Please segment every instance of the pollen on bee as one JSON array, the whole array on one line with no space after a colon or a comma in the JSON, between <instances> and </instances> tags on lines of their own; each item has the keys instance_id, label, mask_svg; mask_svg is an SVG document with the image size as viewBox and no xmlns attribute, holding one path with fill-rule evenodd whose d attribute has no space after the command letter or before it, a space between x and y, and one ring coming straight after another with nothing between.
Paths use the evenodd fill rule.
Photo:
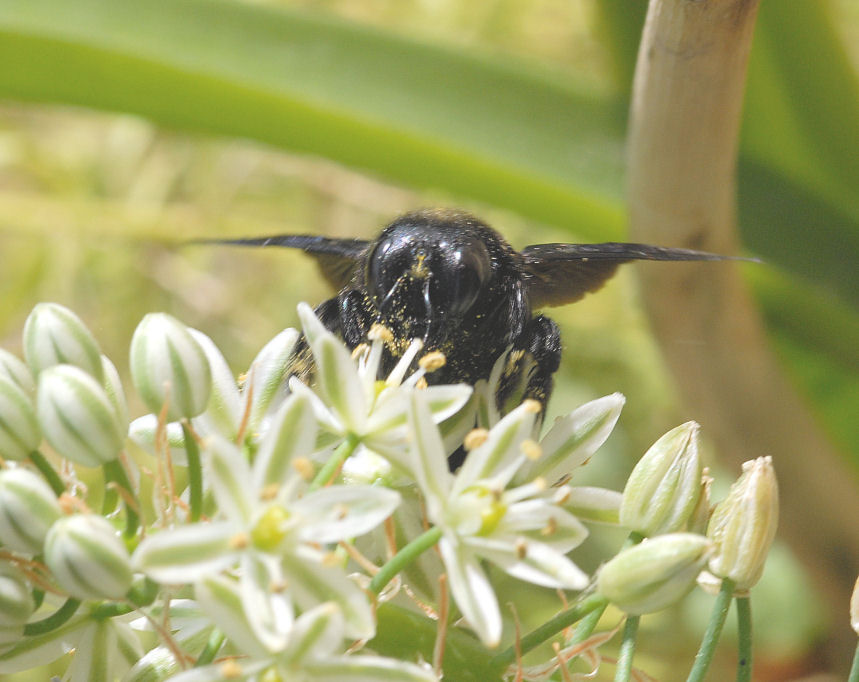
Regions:
<instances>
[{"instance_id":1,"label":"pollen on bee","mask_svg":"<svg viewBox=\"0 0 859 682\"><path fill-rule=\"evenodd\" d=\"M420 358L418 364L425 372L432 372L443 367L446 363L446 357L444 353L436 350L427 353Z\"/></svg>"},{"instance_id":2,"label":"pollen on bee","mask_svg":"<svg viewBox=\"0 0 859 682\"><path fill-rule=\"evenodd\" d=\"M486 441L489 433L487 429L483 428L474 428L466 436L464 440L463 445L466 451L470 451L478 447Z\"/></svg>"},{"instance_id":3,"label":"pollen on bee","mask_svg":"<svg viewBox=\"0 0 859 682\"><path fill-rule=\"evenodd\" d=\"M535 414L539 413L542 409L542 405L539 401L531 399L527 399L521 404L523 404L525 411Z\"/></svg>"},{"instance_id":4,"label":"pollen on bee","mask_svg":"<svg viewBox=\"0 0 859 682\"><path fill-rule=\"evenodd\" d=\"M374 323L371 328L367 336L368 339L372 341L379 340L385 343L390 343L394 340L394 336L390 329L379 323Z\"/></svg>"},{"instance_id":5,"label":"pollen on bee","mask_svg":"<svg viewBox=\"0 0 859 682\"><path fill-rule=\"evenodd\" d=\"M526 439L521 442L520 447L521 450L529 460L534 461L538 459L542 456L542 449L539 443L531 439Z\"/></svg>"},{"instance_id":6,"label":"pollen on bee","mask_svg":"<svg viewBox=\"0 0 859 682\"><path fill-rule=\"evenodd\" d=\"M365 343L361 343L356 346L353 350L350 357L354 360L356 360L369 351L369 346Z\"/></svg>"},{"instance_id":7,"label":"pollen on bee","mask_svg":"<svg viewBox=\"0 0 859 682\"><path fill-rule=\"evenodd\" d=\"M314 474L314 468L310 459L306 457L295 457L292 462L291 465L296 472L306 481L310 481Z\"/></svg>"}]
</instances>

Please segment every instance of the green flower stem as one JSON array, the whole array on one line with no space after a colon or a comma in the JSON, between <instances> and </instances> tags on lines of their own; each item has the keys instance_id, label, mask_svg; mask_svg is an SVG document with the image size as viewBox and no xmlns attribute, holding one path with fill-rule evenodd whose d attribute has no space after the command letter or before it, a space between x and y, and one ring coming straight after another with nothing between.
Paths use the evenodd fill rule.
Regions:
<instances>
[{"instance_id":1,"label":"green flower stem","mask_svg":"<svg viewBox=\"0 0 859 682\"><path fill-rule=\"evenodd\" d=\"M194 664L195 667L203 666L212 662L223 644L225 640L225 635L220 630L216 628L211 633L206 645Z\"/></svg>"},{"instance_id":2,"label":"green flower stem","mask_svg":"<svg viewBox=\"0 0 859 682\"><path fill-rule=\"evenodd\" d=\"M106 481L111 481L115 483L137 502L132 487L124 468L119 460L115 459L103 465L104 473ZM135 538L139 527L139 517L134 504L129 503L123 498L123 504L126 514L126 527L124 533L126 539Z\"/></svg>"},{"instance_id":3,"label":"green flower stem","mask_svg":"<svg viewBox=\"0 0 859 682\"><path fill-rule=\"evenodd\" d=\"M580 621L576 628L570 641L571 644L581 643L587 639L592 634L605 611L608 605L607 603L589 613Z\"/></svg>"},{"instance_id":4,"label":"green flower stem","mask_svg":"<svg viewBox=\"0 0 859 682\"><path fill-rule=\"evenodd\" d=\"M395 575L412 562L425 551L436 544L442 536L441 528L434 526L410 542L398 551L396 555L383 565L380 570L370 581L369 590L374 594L379 594Z\"/></svg>"},{"instance_id":5,"label":"green flower stem","mask_svg":"<svg viewBox=\"0 0 859 682\"><path fill-rule=\"evenodd\" d=\"M728 579L723 579L721 589L713 606L709 623L693 665L686 682L703 682L713 657L715 649L728 613L733 596L734 582Z\"/></svg>"},{"instance_id":6,"label":"green flower stem","mask_svg":"<svg viewBox=\"0 0 859 682\"><path fill-rule=\"evenodd\" d=\"M859 643L857 643L857 647L855 652L853 661L850 673L849 672L848 682L859 682Z\"/></svg>"},{"instance_id":7,"label":"green flower stem","mask_svg":"<svg viewBox=\"0 0 859 682\"><path fill-rule=\"evenodd\" d=\"M92 620L105 620L116 617L125 615L136 610L137 607L129 604L118 602L104 602L92 609L91 616Z\"/></svg>"},{"instance_id":8,"label":"green flower stem","mask_svg":"<svg viewBox=\"0 0 859 682\"><path fill-rule=\"evenodd\" d=\"M356 436L350 434L337 448L331 456L317 473L309 487L310 491L316 490L328 484L335 476L345 461L354 451L360 441Z\"/></svg>"},{"instance_id":9,"label":"green flower stem","mask_svg":"<svg viewBox=\"0 0 859 682\"><path fill-rule=\"evenodd\" d=\"M43 634L53 631L58 628L68 621L75 613L80 605L80 601L70 597L59 609L49 616L41 620L29 623L24 628L24 636L31 636Z\"/></svg>"},{"instance_id":10,"label":"green flower stem","mask_svg":"<svg viewBox=\"0 0 859 682\"><path fill-rule=\"evenodd\" d=\"M182 419L183 435L188 467L190 522L198 522L201 515L203 494L201 461L197 442L186 419Z\"/></svg>"},{"instance_id":11,"label":"green flower stem","mask_svg":"<svg viewBox=\"0 0 859 682\"><path fill-rule=\"evenodd\" d=\"M599 609L604 610L608 604L608 600L600 594L592 594L577 602L573 606L557 615L522 638L520 642L520 650L523 655L549 639L565 628L575 623L594 611ZM512 646L495 656L492 660L492 665L497 668L503 668L515 661L516 657L516 650Z\"/></svg>"},{"instance_id":12,"label":"green flower stem","mask_svg":"<svg viewBox=\"0 0 859 682\"><path fill-rule=\"evenodd\" d=\"M640 616L628 616L625 625L615 675L614 682L629 682L631 675L632 665L635 649L638 628L640 620Z\"/></svg>"},{"instance_id":13,"label":"green flower stem","mask_svg":"<svg viewBox=\"0 0 859 682\"><path fill-rule=\"evenodd\" d=\"M65 492L65 486L59 475L41 452L37 450L32 450L29 455L29 458L46 480L55 494L59 497Z\"/></svg>"},{"instance_id":14,"label":"green flower stem","mask_svg":"<svg viewBox=\"0 0 859 682\"><path fill-rule=\"evenodd\" d=\"M752 630L750 597L738 597L736 601L737 608L738 628L738 659L737 682L751 682L751 676L753 659L752 654Z\"/></svg>"}]
</instances>

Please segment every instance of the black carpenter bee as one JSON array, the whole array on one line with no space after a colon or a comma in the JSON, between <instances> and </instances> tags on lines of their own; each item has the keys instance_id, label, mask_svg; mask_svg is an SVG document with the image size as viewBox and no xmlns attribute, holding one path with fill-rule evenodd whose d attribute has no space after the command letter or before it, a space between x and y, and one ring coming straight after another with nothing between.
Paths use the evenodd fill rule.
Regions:
<instances>
[{"instance_id":1,"label":"black carpenter bee","mask_svg":"<svg viewBox=\"0 0 859 682\"><path fill-rule=\"evenodd\" d=\"M281 235L247 239L215 240L219 243L253 246L277 246L301 249L316 259L325 278L338 290L337 295L318 306L316 312L323 323L352 349L365 342L371 326L378 322L391 331L393 339L388 345L383 371L389 371L414 337L424 340L424 351L442 351L447 362L427 378L431 383L470 383L488 377L497 359L510 349L509 361L496 397L500 408L512 397L537 399L544 407L552 392L553 376L559 366L562 347L557 324L536 310L571 303L600 288L622 263L634 260L673 261L715 261L727 257L696 251L630 243L572 244L537 244L516 252L495 230L468 212L449 210L419 210L402 215L386 226L375 240L339 239L305 235Z\"/></svg>"}]
</instances>

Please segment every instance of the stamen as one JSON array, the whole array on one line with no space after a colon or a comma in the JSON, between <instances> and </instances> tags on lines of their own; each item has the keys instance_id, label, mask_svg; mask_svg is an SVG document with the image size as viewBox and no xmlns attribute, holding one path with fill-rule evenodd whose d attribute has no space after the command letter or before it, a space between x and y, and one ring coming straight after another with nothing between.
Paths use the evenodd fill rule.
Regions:
<instances>
[{"instance_id":1,"label":"stamen","mask_svg":"<svg viewBox=\"0 0 859 682\"><path fill-rule=\"evenodd\" d=\"M429 373L438 370L446 364L446 356L440 351L431 351L424 355L419 361L419 366L427 372Z\"/></svg>"},{"instance_id":2,"label":"stamen","mask_svg":"<svg viewBox=\"0 0 859 682\"><path fill-rule=\"evenodd\" d=\"M527 543L524 538L518 538L515 544L515 549L517 557L521 560L525 559L527 555Z\"/></svg>"},{"instance_id":3,"label":"stamen","mask_svg":"<svg viewBox=\"0 0 859 682\"><path fill-rule=\"evenodd\" d=\"M523 404L525 411L535 414L537 414L542 411L542 406L540 402L536 400L532 399L527 399L521 404Z\"/></svg>"},{"instance_id":4,"label":"stamen","mask_svg":"<svg viewBox=\"0 0 859 682\"><path fill-rule=\"evenodd\" d=\"M314 474L314 467L310 459L306 457L297 457L292 461L291 465L296 472L306 481L311 480Z\"/></svg>"},{"instance_id":5,"label":"stamen","mask_svg":"<svg viewBox=\"0 0 859 682\"><path fill-rule=\"evenodd\" d=\"M488 439L489 431L484 428L474 428L466 436L463 443L466 451L472 451L484 443Z\"/></svg>"},{"instance_id":6,"label":"stamen","mask_svg":"<svg viewBox=\"0 0 859 682\"><path fill-rule=\"evenodd\" d=\"M534 461L538 459L542 456L542 449L540 444L531 439L524 439L520 445L521 450L529 460Z\"/></svg>"}]
</instances>

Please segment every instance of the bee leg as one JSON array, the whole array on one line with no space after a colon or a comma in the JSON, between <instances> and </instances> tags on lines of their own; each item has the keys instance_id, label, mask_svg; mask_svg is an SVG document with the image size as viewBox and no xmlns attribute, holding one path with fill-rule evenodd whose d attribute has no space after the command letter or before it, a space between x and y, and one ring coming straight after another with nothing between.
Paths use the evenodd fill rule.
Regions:
<instances>
[{"instance_id":1,"label":"bee leg","mask_svg":"<svg viewBox=\"0 0 859 682\"><path fill-rule=\"evenodd\" d=\"M541 415L545 413L545 408L552 392L554 383L553 376L558 369L560 364L562 348L559 329L556 323L548 317L540 315L532 320L526 328L524 334L524 349L533 359L533 364L529 370L522 399L530 399L537 400L543 409Z\"/></svg>"}]
</instances>

